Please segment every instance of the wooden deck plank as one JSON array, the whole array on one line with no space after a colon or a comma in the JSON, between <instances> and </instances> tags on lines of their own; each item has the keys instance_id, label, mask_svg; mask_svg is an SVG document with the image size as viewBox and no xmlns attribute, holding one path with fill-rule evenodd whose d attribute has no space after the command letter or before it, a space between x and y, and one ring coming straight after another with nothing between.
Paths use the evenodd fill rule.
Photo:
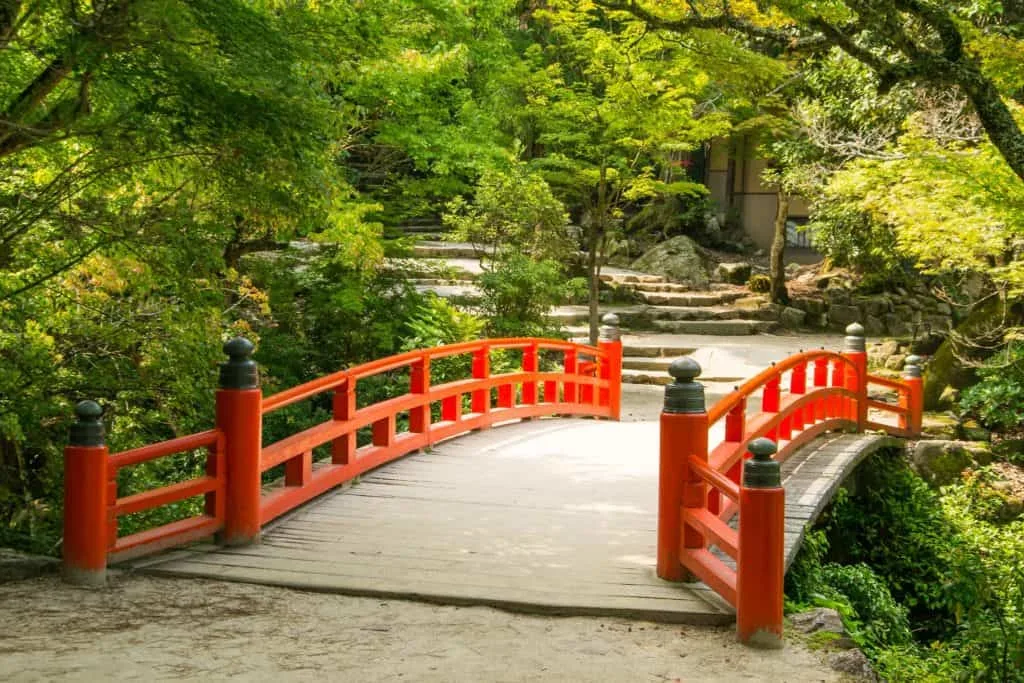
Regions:
<instances>
[{"instance_id":1,"label":"wooden deck plank","mask_svg":"<svg viewBox=\"0 0 1024 683\"><path fill-rule=\"evenodd\" d=\"M616 423L587 420L542 420L511 425L454 439L366 474L354 484L316 500L269 526L258 545L231 549L203 545L135 564L141 570L169 575L205 577L359 595L415 599L452 604L480 604L541 613L635 617L681 623L729 623L734 611L706 585L666 583L655 576L658 440L656 423ZM834 492L833 483L859 462L863 436L826 436L795 453L782 465L787 488L786 531L787 568L801 542L806 523L815 517Z\"/></svg>"}]
</instances>

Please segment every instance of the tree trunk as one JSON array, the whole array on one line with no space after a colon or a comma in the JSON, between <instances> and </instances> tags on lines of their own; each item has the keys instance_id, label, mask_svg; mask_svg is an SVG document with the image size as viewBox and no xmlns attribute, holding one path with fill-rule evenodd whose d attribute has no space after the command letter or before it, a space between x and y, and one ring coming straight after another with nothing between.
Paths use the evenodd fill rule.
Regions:
<instances>
[{"instance_id":1,"label":"tree trunk","mask_svg":"<svg viewBox=\"0 0 1024 683\"><path fill-rule=\"evenodd\" d=\"M786 241L786 221L788 216L789 202L789 195L782 191L778 191L777 212L774 225L774 235L770 253L770 278L771 282L770 297L772 303L788 305L789 299L786 283L786 278L784 258Z\"/></svg>"},{"instance_id":2,"label":"tree trunk","mask_svg":"<svg viewBox=\"0 0 1024 683\"><path fill-rule=\"evenodd\" d=\"M599 250L600 239L605 223L607 212L607 171L602 159L598 189L598 198L588 232L588 242L587 271L589 283L588 308L589 318L589 341L591 345L597 345L599 330L599 293L600 289Z\"/></svg>"},{"instance_id":3,"label":"tree trunk","mask_svg":"<svg viewBox=\"0 0 1024 683\"><path fill-rule=\"evenodd\" d=\"M961 80L960 84L973 105L992 144L997 148L1016 175L1024 181L1024 134L992 81L975 69L970 69Z\"/></svg>"}]
</instances>

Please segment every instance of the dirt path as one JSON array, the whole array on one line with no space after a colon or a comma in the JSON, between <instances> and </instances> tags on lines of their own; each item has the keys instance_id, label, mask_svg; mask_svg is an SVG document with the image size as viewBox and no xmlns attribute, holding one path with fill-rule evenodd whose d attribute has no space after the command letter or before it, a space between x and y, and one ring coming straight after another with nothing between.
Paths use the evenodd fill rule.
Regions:
<instances>
[{"instance_id":1,"label":"dirt path","mask_svg":"<svg viewBox=\"0 0 1024 683\"><path fill-rule=\"evenodd\" d=\"M731 630L684 627L604 619L537 617L511 614L487 608L460 608L299 592L252 585L120 575L103 591L69 587L53 577L0 585L0 681L204 680L333 681L698 681L717 680L828 681L840 679L816 655L790 643L784 651L756 651L734 644Z\"/></svg>"}]
</instances>

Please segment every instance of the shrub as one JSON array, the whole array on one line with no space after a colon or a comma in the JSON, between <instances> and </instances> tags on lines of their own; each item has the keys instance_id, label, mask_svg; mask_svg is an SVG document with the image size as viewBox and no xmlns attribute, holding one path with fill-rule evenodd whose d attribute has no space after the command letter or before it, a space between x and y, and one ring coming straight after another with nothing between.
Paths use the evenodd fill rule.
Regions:
<instances>
[{"instance_id":1,"label":"shrub","mask_svg":"<svg viewBox=\"0 0 1024 683\"><path fill-rule=\"evenodd\" d=\"M756 293L768 293L771 289L771 280L769 276L761 274L756 274L751 276L747 283L747 286L750 291Z\"/></svg>"},{"instance_id":2,"label":"shrub","mask_svg":"<svg viewBox=\"0 0 1024 683\"><path fill-rule=\"evenodd\" d=\"M550 309L565 300L568 294L561 265L552 260L534 261L523 254L513 254L496 261L492 270L482 274L479 279L479 285L482 291L482 308L487 318L487 332L489 336L550 336L558 332L558 325L551 322L547 315Z\"/></svg>"},{"instance_id":3,"label":"shrub","mask_svg":"<svg viewBox=\"0 0 1024 683\"><path fill-rule=\"evenodd\" d=\"M1017 341L1010 344L978 371L980 382L964 390L960 403L961 408L967 416L975 417L986 428L1003 431L1024 431L1024 341Z\"/></svg>"}]
</instances>

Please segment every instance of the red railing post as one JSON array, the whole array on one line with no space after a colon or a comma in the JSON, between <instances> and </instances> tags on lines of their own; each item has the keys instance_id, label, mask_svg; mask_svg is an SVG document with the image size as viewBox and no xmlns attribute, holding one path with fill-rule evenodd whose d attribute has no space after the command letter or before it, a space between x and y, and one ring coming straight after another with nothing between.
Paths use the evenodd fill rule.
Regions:
<instances>
[{"instance_id":1,"label":"red railing post","mask_svg":"<svg viewBox=\"0 0 1024 683\"><path fill-rule=\"evenodd\" d=\"M771 648L782 648L783 618L785 508L785 491L781 484L779 463L772 459L777 449L775 444L768 439L760 438L751 442L749 450L753 457L744 462L743 481L740 489L737 573L737 637L740 642L756 647Z\"/></svg>"},{"instance_id":2,"label":"red railing post","mask_svg":"<svg viewBox=\"0 0 1024 683\"><path fill-rule=\"evenodd\" d=\"M838 418L848 417L844 411L846 402L843 397L836 396L832 396L827 399L827 417L832 418ZM833 358L832 364L831 383L831 387L845 387L844 371L846 367L845 363L838 358Z\"/></svg>"},{"instance_id":3,"label":"red railing post","mask_svg":"<svg viewBox=\"0 0 1024 683\"><path fill-rule=\"evenodd\" d=\"M920 436L922 429L923 397L923 380L921 366L922 359L916 355L909 355L906 360L902 376L903 382L907 389L906 393L900 393L900 405L908 411L905 417L900 415L900 427L907 430L909 436L914 437Z\"/></svg>"},{"instance_id":4,"label":"red railing post","mask_svg":"<svg viewBox=\"0 0 1024 683\"><path fill-rule=\"evenodd\" d=\"M576 348L564 351L564 364L563 371L566 376L571 377L577 373L579 361ZM578 401L577 383L566 381L563 386L563 402L572 404Z\"/></svg>"},{"instance_id":5,"label":"red railing post","mask_svg":"<svg viewBox=\"0 0 1024 683\"><path fill-rule=\"evenodd\" d=\"M695 381L701 372L700 366L691 357L674 360L668 371L675 381L665 388L664 407L660 417L660 452L658 518L657 574L660 578L671 581L683 581L689 577L680 561L680 547L700 548L706 545L703 536L691 527L682 528L682 507L704 507L706 503L706 487L699 475L691 471L688 460L692 454L706 460L708 456L708 424L703 385Z\"/></svg>"},{"instance_id":6,"label":"red railing post","mask_svg":"<svg viewBox=\"0 0 1024 683\"><path fill-rule=\"evenodd\" d=\"M807 362L801 362L793 368L790 377L790 394L796 396L801 396L806 394L807 386ZM806 424L814 422L813 415L810 414L811 409L808 405L793 411L790 424L792 430L801 431ZM803 350L799 351L802 355Z\"/></svg>"},{"instance_id":7,"label":"red railing post","mask_svg":"<svg viewBox=\"0 0 1024 683\"><path fill-rule=\"evenodd\" d=\"M220 387L216 394L216 424L225 440L226 479L225 488L226 500L223 542L228 545L242 545L258 541L260 533L262 395L257 364L251 357L255 346L249 340L237 337L224 344L224 351L230 358L220 366Z\"/></svg>"},{"instance_id":8,"label":"red railing post","mask_svg":"<svg viewBox=\"0 0 1024 683\"><path fill-rule=\"evenodd\" d=\"M103 409L94 401L80 401L75 408L76 422L71 425L69 443L64 450L64 505L62 559L62 575L67 582L84 585L101 585L105 584L110 523L115 522L108 514L108 502L117 491L110 492L108 484L108 453L102 420Z\"/></svg>"},{"instance_id":9,"label":"red railing post","mask_svg":"<svg viewBox=\"0 0 1024 683\"><path fill-rule=\"evenodd\" d=\"M430 358L427 353L423 353L420 359L411 365L410 372L410 393L415 395L424 396L424 401L426 401L425 395L429 393L430 387ZM409 415L409 431L413 433L426 433L430 432L431 414L429 401L411 409Z\"/></svg>"},{"instance_id":10,"label":"red railing post","mask_svg":"<svg viewBox=\"0 0 1024 683\"><path fill-rule=\"evenodd\" d=\"M485 342L482 347L473 353L472 368L472 378L477 379L488 379L490 375L490 346ZM485 415L490 412L491 404L491 392L490 388L476 390L472 392L471 403L472 412L476 414ZM485 423L480 429L487 429L490 425Z\"/></svg>"},{"instance_id":11,"label":"red railing post","mask_svg":"<svg viewBox=\"0 0 1024 683\"><path fill-rule=\"evenodd\" d=\"M600 395L600 405L609 407L611 420L619 420L621 415L621 398L622 388L621 384L623 353L619 324L619 317L612 313L608 313L602 319L598 346L606 353L606 360L601 366L601 378L608 381L608 388L602 391Z\"/></svg>"},{"instance_id":12,"label":"red railing post","mask_svg":"<svg viewBox=\"0 0 1024 683\"><path fill-rule=\"evenodd\" d=\"M867 419L867 361L865 332L863 327L858 323L852 323L846 329L843 355L851 361L852 367L847 365L845 377L845 388L855 393L856 397L846 416L850 419L856 421L858 433L864 431Z\"/></svg>"},{"instance_id":13,"label":"red railing post","mask_svg":"<svg viewBox=\"0 0 1024 683\"><path fill-rule=\"evenodd\" d=\"M539 366L539 345L535 342L523 350L522 369L524 373L534 373L538 372ZM522 403L525 405L535 405L538 401L538 385L536 380L525 380L522 386Z\"/></svg>"},{"instance_id":14,"label":"red railing post","mask_svg":"<svg viewBox=\"0 0 1024 683\"><path fill-rule=\"evenodd\" d=\"M356 404L356 392L357 380L349 376L344 379L343 383L336 387L333 394L332 407L332 416L334 421L348 421L353 417L357 409ZM354 462L357 440L356 431L351 431L340 436L332 442L332 464L339 465L346 465Z\"/></svg>"},{"instance_id":15,"label":"red railing post","mask_svg":"<svg viewBox=\"0 0 1024 683\"><path fill-rule=\"evenodd\" d=\"M813 382L814 388L823 388L828 386L828 375L829 361L827 356L820 356L814 359ZM824 400L819 397L814 400L814 421L819 421L824 420L828 416L827 407L827 400Z\"/></svg>"},{"instance_id":16,"label":"red railing post","mask_svg":"<svg viewBox=\"0 0 1024 683\"><path fill-rule=\"evenodd\" d=\"M746 433L746 417L747 397L741 397L736 405L725 415L725 442L738 444L743 441ZM720 513L722 509L722 494L716 489L712 487L708 491L708 499L707 504L709 512L716 514ZM734 482L739 483L742 470L742 458L728 469L727 476ZM735 386L733 390L738 390L739 386Z\"/></svg>"},{"instance_id":17,"label":"red railing post","mask_svg":"<svg viewBox=\"0 0 1024 683\"><path fill-rule=\"evenodd\" d=\"M781 403L781 376L777 373L764 384L762 395L762 412L767 413L775 413L779 412ZM769 436L776 439L778 435L778 429L769 430ZM776 365L773 361L772 368Z\"/></svg>"}]
</instances>

